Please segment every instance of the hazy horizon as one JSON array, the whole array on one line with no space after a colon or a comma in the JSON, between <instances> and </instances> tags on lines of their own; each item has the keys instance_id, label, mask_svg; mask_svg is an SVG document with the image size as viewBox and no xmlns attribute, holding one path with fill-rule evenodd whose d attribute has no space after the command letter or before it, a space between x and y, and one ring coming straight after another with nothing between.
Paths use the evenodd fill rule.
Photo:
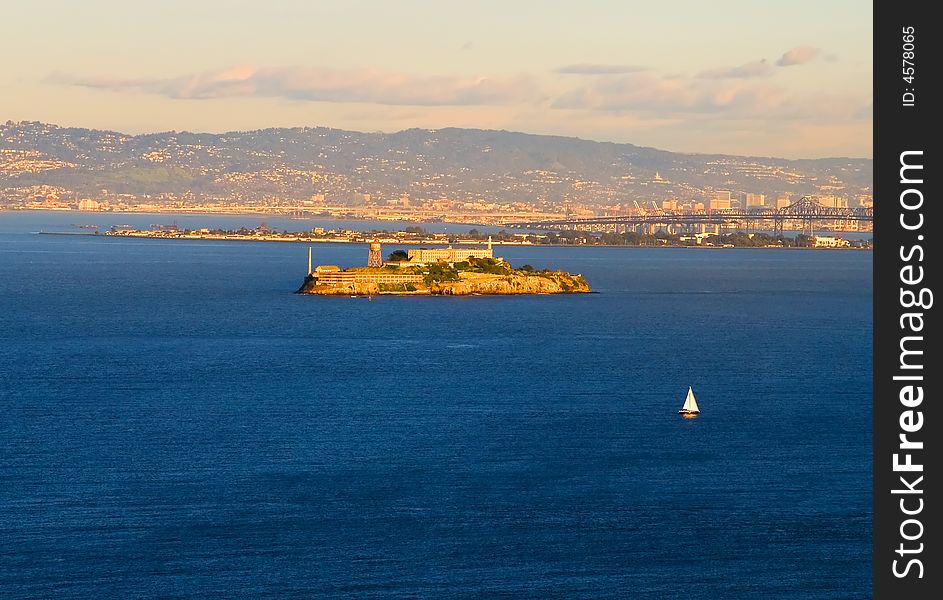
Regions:
<instances>
[{"instance_id":1,"label":"hazy horizon","mask_svg":"<svg viewBox=\"0 0 943 600\"><path fill-rule=\"evenodd\" d=\"M61 1L41 4L19 3L3 9L8 30L0 41L0 52L18 58L0 64L0 119L37 121L136 134L176 130L220 132L329 123L332 128L365 132L454 128L507 130L637 145L690 153L793 158L872 157L872 6L846 0L824 3L796 0L788 5L729 0L712 3L672 0L656 3L595 0L580 4L526 0L509 4L488 0L473 5L414 0L391 3L366 0L335 4L277 0L262 6L252 2L211 0L194 5L174 0L155 5L98 0L77 4Z\"/></svg>"}]
</instances>

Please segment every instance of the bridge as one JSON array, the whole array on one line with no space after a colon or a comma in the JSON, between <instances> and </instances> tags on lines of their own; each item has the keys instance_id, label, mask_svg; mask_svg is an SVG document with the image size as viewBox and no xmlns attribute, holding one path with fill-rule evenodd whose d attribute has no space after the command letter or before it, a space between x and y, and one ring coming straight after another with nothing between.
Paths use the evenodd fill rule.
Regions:
<instances>
[{"instance_id":1,"label":"bridge","mask_svg":"<svg viewBox=\"0 0 943 600\"><path fill-rule=\"evenodd\" d=\"M666 210L653 211L629 216L617 216L505 222L504 227L544 230L618 230L664 227L669 230L693 231L699 226L713 226L746 230L772 229L776 235L782 234L785 227L811 234L816 226L845 231L857 231L871 228L873 223L873 208L835 208L823 206L811 196L804 196L791 205L778 209L762 207L743 209L721 209L693 212L681 212Z\"/></svg>"}]
</instances>

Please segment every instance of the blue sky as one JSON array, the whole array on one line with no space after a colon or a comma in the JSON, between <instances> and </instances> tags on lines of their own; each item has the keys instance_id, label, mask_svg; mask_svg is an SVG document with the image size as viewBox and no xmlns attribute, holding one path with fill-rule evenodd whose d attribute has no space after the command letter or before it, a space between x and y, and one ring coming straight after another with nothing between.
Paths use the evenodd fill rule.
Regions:
<instances>
[{"instance_id":1,"label":"blue sky","mask_svg":"<svg viewBox=\"0 0 943 600\"><path fill-rule=\"evenodd\" d=\"M495 128L633 143L678 151L805 157L871 155L872 3L859 1L669 0L650 2L602 0L577 2L519 0L462 2L417 0L379 1L181 1L145 2L100 0L81 2L10 3L1 10L6 24L0 39L0 119L49 121L63 125L112 129L132 133L168 130L220 131L281 126L325 126L368 131L394 131L411 127L462 127Z\"/></svg>"}]
</instances>

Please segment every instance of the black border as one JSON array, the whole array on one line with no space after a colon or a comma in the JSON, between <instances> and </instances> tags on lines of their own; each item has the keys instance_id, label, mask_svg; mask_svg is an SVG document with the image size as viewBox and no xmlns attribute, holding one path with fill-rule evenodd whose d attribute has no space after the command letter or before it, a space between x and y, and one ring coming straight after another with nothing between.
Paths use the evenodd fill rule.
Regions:
<instances>
[{"instance_id":1,"label":"black border","mask_svg":"<svg viewBox=\"0 0 943 600\"><path fill-rule=\"evenodd\" d=\"M900 373L900 342L910 329L901 329L901 314L914 310L901 307L901 268L908 264L923 266L925 279L911 290L925 287L937 292L939 239L943 234L937 219L939 156L934 147L939 134L930 130L937 127L943 107L935 90L941 25L930 16L930 2L879 2L874 4L874 187L875 209L874 293L873 505L873 592L877 599L918 599L939 597L941 564L938 543L938 497L929 492L930 487L939 488L938 458L935 462L930 454L939 454L940 411L934 406L940 401L938 375L942 364L931 346L941 342L933 331L936 307L925 310L922 351L924 400L916 410L923 411L923 427L909 438L924 441L924 451L912 451L913 460L924 465L921 487L924 506L918 517L924 527L921 539L906 544L924 543L923 553L903 556L894 553L903 541L899 531L904 518L899 505L902 496L891 491L901 488L900 474L893 471L893 455L900 451L901 412L909 409L899 402L900 388L906 383L892 379ZM901 152L922 150L923 182L917 185L924 196L922 211L925 225L918 231L906 231L900 224L902 212L914 223L917 216L901 207L901 192L916 185L902 184L900 170ZM914 27L915 77L911 83L903 80L904 27ZM904 561L912 557L920 558L924 568L923 579L915 578L916 568L907 577L899 578L893 574L893 560ZM913 88L914 106L905 106L903 96L908 88ZM904 259L917 244L924 250L923 261L918 263L919 252L914 252L909 261ZM918 530L913 523L908 533ZM907 562L898 562L901 570Z\"/></svg>"}]
</instances>

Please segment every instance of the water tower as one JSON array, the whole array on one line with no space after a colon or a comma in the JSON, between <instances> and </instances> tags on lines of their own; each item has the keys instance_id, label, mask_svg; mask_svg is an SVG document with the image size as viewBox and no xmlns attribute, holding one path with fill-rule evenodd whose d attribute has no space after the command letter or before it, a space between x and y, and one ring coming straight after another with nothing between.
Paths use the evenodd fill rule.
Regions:
<instances>
[{"instance_id":1,"label":"water tower","mask_svg":"<svg viewBox=\"0 0 943 600\"><path fill-rule=\"evenodd\" d=\"M383 266L383 261L381 248L381 244L375 240L369 244L369 249L367 265L369 267L379 268Z\"/></svg>"}]
</instances>

